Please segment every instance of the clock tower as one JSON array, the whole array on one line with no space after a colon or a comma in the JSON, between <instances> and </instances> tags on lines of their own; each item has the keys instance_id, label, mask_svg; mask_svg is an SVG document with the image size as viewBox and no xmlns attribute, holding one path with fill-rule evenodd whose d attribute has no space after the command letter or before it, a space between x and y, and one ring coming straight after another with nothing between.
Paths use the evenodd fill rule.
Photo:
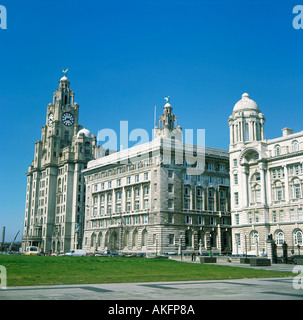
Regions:
<instances>
[{"instance_id":1,"label":"clock tower","mask_svg":"<svg viewBox=\"0 0 303 320\"><path fill-rule=\"evenodd\" d=\"M86 168L87 162L96 158L97 150L96 137L78 123L79 115L79 104L74 101L75 95L70 88L70 83L65 72L59 83L59 87L53 94L52 103L48 104L46 112L46 121L41 131L41 139L35 143L35 155L27 174L27 188L24 233L22 240L22 248L29 246L38 246L42 252L65 252L71 249L81 248L85 207L85 188L82 170Z\"/></svg>"}]
</instances>

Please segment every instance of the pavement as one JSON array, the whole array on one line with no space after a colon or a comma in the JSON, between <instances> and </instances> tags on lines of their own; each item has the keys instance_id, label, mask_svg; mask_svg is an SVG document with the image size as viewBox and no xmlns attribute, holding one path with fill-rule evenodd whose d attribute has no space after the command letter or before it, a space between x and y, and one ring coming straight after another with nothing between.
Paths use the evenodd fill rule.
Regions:
<instances>
[{"instance_id":1,"label":"pavement","mask_svg":"<svg viewBox=\"0 0 303 320\"><path fill-rule=\"evenodd\" d=\"M39 286L17 287L9 287L6 289L0 289L0 300L184 300L291 300L303 300L303 266L296 266L300 268L299 273L294 273L294 277L227 280L193 281L161 282L137 283L94 284L79 285ZM220 263L220 265L226 265L247 268L252 268L268 270L287 271L293 272L294 265L279 264L268 267L250 267L250 265L231 263Z\"/></svg>"}]
</instances>

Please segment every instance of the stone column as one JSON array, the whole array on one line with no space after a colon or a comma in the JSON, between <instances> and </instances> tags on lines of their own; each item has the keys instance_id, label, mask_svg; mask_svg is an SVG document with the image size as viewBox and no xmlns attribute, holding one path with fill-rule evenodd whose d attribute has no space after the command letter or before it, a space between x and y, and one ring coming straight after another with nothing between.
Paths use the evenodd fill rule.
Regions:
<instances>
[{"instance_id":1,"label":"stone column","mask_svg":"<svg viewBox=\"0 0 303 320\"><path fill-rule=\"evenodd\" d=\"M285 188L285 201L288 202L289 202L289 183L288 174L287 165L283 165L284 174Z\"/></svg>"},{"instance_id":2,"label":"stone column","mask_svg":"<svg viewBox=\"0 0 303 320\"><path fill-rule=\"evenodd\" d=\"M266 193L266 174L265 176L266 164L264 163L260 163L259 168L261 172L260 171L261 185L261 200L262 204L266 205L267 204Z\"/></svg>"}]
</instances>

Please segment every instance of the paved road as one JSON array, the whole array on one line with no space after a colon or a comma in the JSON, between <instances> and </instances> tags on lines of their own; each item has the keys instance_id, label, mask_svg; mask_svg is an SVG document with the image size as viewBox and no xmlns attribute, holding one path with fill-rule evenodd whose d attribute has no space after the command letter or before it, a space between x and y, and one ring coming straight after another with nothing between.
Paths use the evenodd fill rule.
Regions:
<instances>
[{"instance_id":1,"label":"paved road","mask_svg":"<svg viewBox=\"0 0 303 320\"><path fill-rule=\"evenodd\" d=\"M0 300L107 300L240 300L303 300L303 284L300 289L295 289L293 282L293 277L287 278L275 278L228 280L220 281L216 280L210 281L191 281L144 283L110 284L77 285L59 286L17 287L0 290ZM274 265L270 267L256 267L262 269L292 271L294 266L284 265ZM241 265L241 267L250 267L245 265Z\"/></svg>"}]
</instances>

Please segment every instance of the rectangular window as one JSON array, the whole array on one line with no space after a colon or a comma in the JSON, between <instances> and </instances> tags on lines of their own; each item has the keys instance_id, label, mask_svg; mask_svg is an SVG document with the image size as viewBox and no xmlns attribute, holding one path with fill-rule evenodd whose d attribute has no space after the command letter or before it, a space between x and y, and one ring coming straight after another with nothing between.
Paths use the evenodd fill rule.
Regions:
<instances>
[{"instance_id":1,"label":"rectangular window","mask_svg":"<svg viewBox=\"0 0 303 320\"><path fill-rule=\"evenodd\" d=\"M145 210L149 209L149 199L144 199L144 208Z\"/></svg>"},{"instance_id":2,"label":"rectangular window","mask_svg":"<svg viewBox=\"0 0 303 320\"><path fill-rule=\"evenodd\" d=\"M191 216L185 216L185 224L192 224L192 220Z\"/></svg>"},{"instance_id":3,"label":"rectangular window","mask_svg":"<svg viewBox=\"0 0 303 320\"><path fill-rule=\"evenodd\" d=\"M173 199L169 199L168 202L168 207L169 209L173 209L174 207L174 200Z\"/></svg>"},{"instance_id":4,"label":"rectangular window","mask_svg":"<svg viewBox=\"0 0 303 320\"><path fill-rule=\"evenodd\" d=\"M236 184L237 186L238 182L238 174L234 174L234 184Z\"/></svg>"},{"instance_id":5,"label":"rectangular window","mask_svg":"<svg viewBox=\"0 0 303 320\"><path fill-rule=\"evenodd\" d=\"M168 192L172 193L173 191L173 186L174 188L173 184L169 184L168 187Z\"/></svg>"},{"instance_id":6,"label":"rectangular window","mask_svg":"<svg viewBox=\"0 0 303 320\"><path fill-rule=\"evenodd\" d=\"M143 218L143 222L144 224L148 224L148 215L144 215Z\"/></svg>"},{"instance_id":7,"label":"rectangular window","mask_svg":"<svg viewBox=\"0 0 303 320\"><path fill-rule=\"evenodd\" d=\"M198 224L201 225L203 224L203 217L202 216L198 216Z\"/></svg>"},{"instance_id":8,"label":"rectangular window","mask_svg":"<svg viewBox=\"0 0 303 320\"><path fill-rule=\"evenodd\" d=\"M190 201L187 199L185 199L184 202L184 209L190 209Z\"/></svg>"},{"instance_id":9,"label":"rectangular window","mask_svg":"<svg viewBox=\"0 0 303 320\"><path fill-rule=\"evenodd\" d=\"M139 210L140 208L140 204L139 200L136 200L135 203L135 210Z\"/></svg>"},{"instance_id":10,"label":"rectangular window","mask_svg":"<svg viewBox=\"0 0 303 320\"><path fill-rule=\"evenodd\" d=\"M273 211L272 214L272 220L273 222L277 222L277 218L276 211Z\"/></svg>"},{"instance_id":11,"label":"rectangular window","mask_svg":"<svg viewBox=\"0 0 303 320\"><path fill-rule=\"evenodd\" d=\"M237 159L233 159L233 164L236 168L237 164Z\"/></svg>"},{"instance_id":12,"label":"rectangular window","mask_svg":"<svg viewBox=\"0 0 303 320\"><path fill-rule=\"evenodd\" d=\"M235 205L238 205L239 203L239 196L238 192L235 192L234 195L234 201Z\"/></svg>"},{"instance_id":13,"label":"rectangular window","mask_svg":"<svg viewBox=\"0 0 303 320\"><path fill-rule=\"evenodd\" d=\"M238 225L239 225L239 214L235 214L235 224Z\"/></svg>"},{"instance_id":14,"label":"rectangular window","mask_svg":"<svg viewBox=\"0 0 303 320\"><path fill-rule=\"evenodd\" d=\"M169 244L172 245L174 244L174 234L169 234Z\"/></svg>"}]
</instances>

